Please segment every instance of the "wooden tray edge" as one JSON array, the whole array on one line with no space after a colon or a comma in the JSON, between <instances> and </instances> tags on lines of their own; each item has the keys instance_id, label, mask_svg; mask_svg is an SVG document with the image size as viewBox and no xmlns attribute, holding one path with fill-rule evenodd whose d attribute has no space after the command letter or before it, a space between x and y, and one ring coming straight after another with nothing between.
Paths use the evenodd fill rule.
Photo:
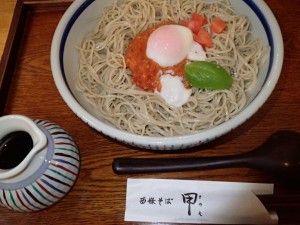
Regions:
<instances>
[{"instance_id":1,"label":"wooden tray edge","mask_svg":"<svg viewBox=\"0 0 300 225\"><path fill-rule=\"evenodd\" d=\"M22 33L24 29L26 19L20 19L26 16L26 8L23 0L18 0L15 7L11 24L7 38L3 53L2 59L0 63L0 115L2 115L5 107L5 104L10 84L11 79L14 69L15 62L14 57L16 59L21 39Z\"/></svg>"},{"instance_id":2,"label":"wooden tray edge","mask_svg":"<svg viewBox=\"0 0 300 225\"><path fill-rule=\"evenodd\" d=\"M72 2L71 0L65 1L33 1L17 0L12 19L11 25L8 34L0 64L0 116L2 116L5 108L8 93L12 76L13 76L15 65L23 35L29 13L34 11L37 12L46 12L58 10L66 10Z\"/></svg>"}]
</instances>

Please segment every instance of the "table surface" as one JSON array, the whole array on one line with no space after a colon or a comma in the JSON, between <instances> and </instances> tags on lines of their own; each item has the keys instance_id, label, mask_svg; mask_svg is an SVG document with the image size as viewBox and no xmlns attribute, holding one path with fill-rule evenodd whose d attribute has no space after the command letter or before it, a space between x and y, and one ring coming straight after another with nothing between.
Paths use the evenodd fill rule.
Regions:
<instances>
[{"instance_id":1,"label":"table surface","mask_svg":"<svg viewBox=\"0 0 300 225\"><path fill-rule=\"evenodd\" d=\"M62 201L50 208L36 213L20 213L0 207L0 224L135 224L124 221L127 178L154 178L245 182L274 183L274 196L262 197L262 200L268 209L275 209L279 216L280 224L294 224L300 221L300 190L292 187L287 187L273 177L255 169L245 168L215 169L216 170L132 175L115 175L111 168L112 160L117 157L138 157L153 158L162 157L169 158L225 155L241 153L251 150L261 143L271 134L279 130L291 130L300 131L300 78L299 74L300 68L300 31L299 27L300 19L300 0L283 1L279 0L265 0L275 15L281 28L285 47L285 54L281 77L274 91L264 106L249 120L241 126L220 138L205 145L184 151L162 152L143 150L121 144L97 132L81 121L67 106L59 94L53 81L50 66L50 47L53 34L59 20L68 6L57 1L31 1L26 1L19 5L27 6L25 29L21 38L16 57L8 60L13 63L12 78L2 114L22 114L32 118L49 120L57 123L66 129L75 140L80 151L81 157L80 173L75 185L71 191ZM9 25L11 16L6 16ZM2 60L7 60L7 56L3 55Z\"/></svg>"}]
</instances>

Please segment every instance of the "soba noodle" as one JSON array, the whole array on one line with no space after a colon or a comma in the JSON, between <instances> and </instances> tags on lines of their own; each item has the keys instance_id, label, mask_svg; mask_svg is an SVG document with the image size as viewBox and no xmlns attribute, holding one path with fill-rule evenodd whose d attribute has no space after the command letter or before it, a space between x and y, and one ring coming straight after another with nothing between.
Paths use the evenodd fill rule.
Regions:
<instances>
[{"instance_id":1,"label":"soba noodle","mask_svg":"<svg viewBox=\"0 0 300 225\"><path fill-rule=\"evenodd\" d=\"M96 107L102 117L118 128L136 134L151 136L171 136L195 133L200 130L212 127L222 123L235 116L245 106L247 98L247 90L255 83L263 53L262 41L254 38L249 31L250 24L246 17L237 14L226 0L212 2L208 3L202 0L117 0L105 9L93 34L87 35L79 47L80 53L80 66L77 87L85 96L90 103ZM208 61L217 63L230 71L234 79L233 86L228 90L218 90L212 91L193 88L191 96L186 104L178 108L170 106L160 97L154 93L144 91L136 87L132 81L131 72L127 69L124 58L127 47L137 34L162 21L172 21L179 24L184 20L188 20L195 11L204 16L210 21L215 17L219 17L227 23L228 29L221 34L213 34L214 47L206 49ZM205 29L210 30L207 24Z\"/></svg>"}]
</instances>

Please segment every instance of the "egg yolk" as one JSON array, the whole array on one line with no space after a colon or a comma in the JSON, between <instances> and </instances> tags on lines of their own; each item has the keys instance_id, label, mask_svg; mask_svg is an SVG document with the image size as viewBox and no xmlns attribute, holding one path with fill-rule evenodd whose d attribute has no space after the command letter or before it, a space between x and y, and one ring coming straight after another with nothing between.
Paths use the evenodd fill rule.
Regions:
<instances>
[{"instance_id":1,"label":"egg yolk","mask_svg":"<svg viewBox=\"0 0 300 225\"><path fill-rule=\"evenodd\" d=\"M193 44L193 34L191 30L185 26L177 25L171 24L173 25L167 25L161 26L154 31L153 31L148 40L147 44L146 53L147 57L153 60L163 67L172 66L177 64L182 61L186 57L190 50Z\"/></svg>"}]
</instances>

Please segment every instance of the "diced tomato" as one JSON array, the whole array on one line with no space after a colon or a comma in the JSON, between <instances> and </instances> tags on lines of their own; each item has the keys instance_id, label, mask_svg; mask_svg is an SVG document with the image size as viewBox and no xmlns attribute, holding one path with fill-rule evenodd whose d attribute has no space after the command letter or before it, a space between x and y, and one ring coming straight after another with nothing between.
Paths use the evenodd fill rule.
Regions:
<instances>
[{"instance_id":1,"label":"diced tomato","mask_svg":"<svg viewBox=\"0 0 300 225\"><path fill-rule=\"evenodd\" d=\"M227 25L223 20L218 17L214 19L210 25L211 30L216 33L219 34L221 33L226 29Z\"/></svg>"},{"instance_id":2,"label":"diced tomato","mask_svg":"<svg viewBox=\"0 0 300 225\"><path fill-rule=\"evenodd\" d=\"M206 23L207 25L208 20L207 22L207 18L197 13L193 13L192 16L192 20L194 20L200 22L201 22L202 25L201 26L205 25Z\"/></svg>"},{"instance_id":3,"label":"diced tomato","mask_svg":"<svg viewBox=\"0 0 300 225\"><path fill-rule=\"evenodd\" d=\"M203 29L200 29L198 33L196 34L194 34L194 40L200 44L204 47L213 47L212 37L211 36L208 32Z\"/></svg>"},{"instance_id":4,"label":"diced tomato","mask_svg":"<svg viewBox=\"0 0 300 225\"><path fill-rule=\"evenodd\" d=\"M193 13L191 19L186 21L183 21L182 25L187 27L191 29L191 30L194 34L193 36L195 41L202 45L204 47L212 47L213 45L212 38L210 34L206 31L203 28L202 30L203 26L204 25L208 23L207 18L197 13Z\"/></svg>"},{"instance_id":5,"label":"diced tomato","mask_svg":"<svg viewBox=\"0 0 300 225\"><path fill-rule=\"evenodd\" d=\"M192 32L196 34L201 29L202 25L203 24L199 21L193 20L188 20L190 21L185 21L181 24L189 28Z\"/></svg>"},{"instance_id":6,"label":"diced tomato","mask_svg":"<svg viewBox=\"0 0 300 225\"><path fill-rule=\"evenodd\" d=\"M197 13L193 13L192 16L191 20L185 21L183 21L182 25L187 27L191 29L191 31L195 34L197 34L202 27L203 25L207 23L207 19L203 16Z\"/></svg>"}]
</instances>

